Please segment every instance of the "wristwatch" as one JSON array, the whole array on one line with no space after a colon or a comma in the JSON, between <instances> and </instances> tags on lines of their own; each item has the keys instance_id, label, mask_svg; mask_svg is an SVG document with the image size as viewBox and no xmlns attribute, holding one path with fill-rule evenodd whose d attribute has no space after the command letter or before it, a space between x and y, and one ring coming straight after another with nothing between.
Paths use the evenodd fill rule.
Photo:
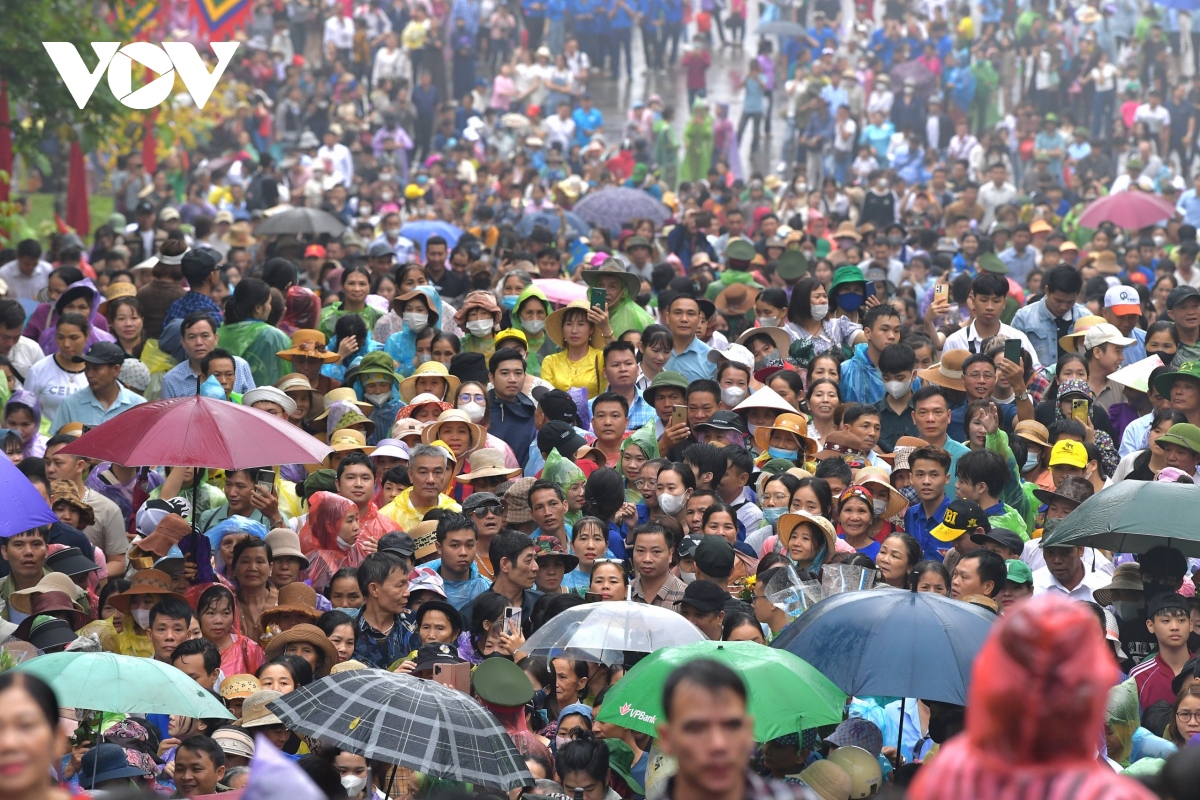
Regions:
<instances>
[{"instance_id":1,"label":"wristwatch","mask_svg":"<svg viewBox=\"0 0 1200 800\"><path fill-rule=\"evenodd\" d=\"M1025 401L1030 399L1030 392L1027 390L1022 393L1016 396L1016 400L1020 402L1021 401Z\"/></svg>"}]
</instances>

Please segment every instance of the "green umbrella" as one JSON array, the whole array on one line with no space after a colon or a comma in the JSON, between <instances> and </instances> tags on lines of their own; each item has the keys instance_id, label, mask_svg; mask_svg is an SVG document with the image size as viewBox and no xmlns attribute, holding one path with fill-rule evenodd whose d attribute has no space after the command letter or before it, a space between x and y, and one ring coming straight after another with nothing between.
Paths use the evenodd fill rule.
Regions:
<instances>
[{"instance_id":1,"label":"green umbrella","mask_svg":"<svg viewBox=\"0 0 1200 800\"><path fill-rule=\"evenodd\" d=\"M15 670L36 676L53 688L60 706L84 709L131 714L163 714L202 718L235 719L233 715L210 693L178 669L152 659L133 657L101 652L65 652L38 656L17 666Z\"/></svg>"},{"instance_id":2,"label":"green umbrella","mask_svg":"<svg viewBox=\"0 0 1200 800\"><path fill-rule=\"evenodd\" d=\"M1160 545L1177 549L1187 556L1200 556L1200 530L1195 523L1200 517L1200 493L1195 486L1175 483L1125 480L1102 490L1085 501L1067 517L1047 531L1041 539L1042 546L1090 546L1116 552L1139 553Z\"/></svg>"},{"instance_id":3,"label":"green umbrella","mask_svg":"<svg viewBox=\"0 0 1200 800\"><path fill-rule=\"evenodd\" d=\"M598 720L655 736L656 725L663 716L662 691L668 677L677 667L699 659L715 660L733 669L742 679L748 691L749 711L755 722L755 740L764 742L806 729L841 723L847 696L812 666L791 653L752 642L722 642L706 640L657 650L639 662L606 695Z\"/></svg>"}]
</instances>

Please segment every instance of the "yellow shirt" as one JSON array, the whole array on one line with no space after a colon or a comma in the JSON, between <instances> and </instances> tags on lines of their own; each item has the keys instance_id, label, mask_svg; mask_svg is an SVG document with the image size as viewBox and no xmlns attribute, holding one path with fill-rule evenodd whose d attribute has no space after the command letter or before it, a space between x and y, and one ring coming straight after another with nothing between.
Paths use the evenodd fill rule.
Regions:
<instances>
[{"instance_id":1,"label":"yellow shirt","mask_svg":"<svg viewBox=\"0 0 1200 800\"><path fill-rule=\"evenodd\" d=\"M416 509L411 502L411 486L403 491L379 511L380 514L394 521L402 531L408 531L421 522L424 516L432 508ZM443 494L438 497L436 508L453 511L457 513L461 513L461 506L451 498Z\"/></svg>"},{"instance_id":2,"label":"yellow shirt","mask_svg":"<svg viewBox=\"0 0 1200 800\"><path fill-rule=\"evenodd\" d=\"M607 383L603 373L604 360L602 351L590 346L586 355L578 361L570 361L566 350L544 357L541 363L541 378L556 388L565 391L575 387L582 387L587 390L589 398L594 398L607 388Z\"/></svg>"}]
</instances>

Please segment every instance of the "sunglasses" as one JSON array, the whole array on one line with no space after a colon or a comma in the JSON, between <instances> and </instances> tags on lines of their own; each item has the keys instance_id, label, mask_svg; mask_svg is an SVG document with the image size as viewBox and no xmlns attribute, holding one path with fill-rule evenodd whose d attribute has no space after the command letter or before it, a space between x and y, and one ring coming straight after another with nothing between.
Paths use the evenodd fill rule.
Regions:
<instances>
[{"instance_id":1,"label":"sunglasses","mask_svg":"<svg viewBox=\"0 0 1200 800\"><path fill-rule=\"evenodd\" d=\"M477 518L483 518L489 515L499 516L502 512L502 506L497 504L486 504L471 510L471 514Z\"/></svg>"}]
</instances>

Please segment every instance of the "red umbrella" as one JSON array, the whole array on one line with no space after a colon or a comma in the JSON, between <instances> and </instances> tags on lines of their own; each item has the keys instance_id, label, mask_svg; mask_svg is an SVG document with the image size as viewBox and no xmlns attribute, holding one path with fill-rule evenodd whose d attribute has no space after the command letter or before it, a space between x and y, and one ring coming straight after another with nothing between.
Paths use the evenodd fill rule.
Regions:
<instances>
[{"instance_id":1,"label":"red umbrella","mask_svg":"<svg viewBox=\"0 0 1200 800\"><path fill-rule=\"evenodd\" d=\"M68 169L68 183L66 207L66 221L82 238L86 238L91 229L88 201L87 178L84 156L79 141L74 139L70 145Z\"/></svg>"},{"instance_id":2,"label":"red umbrella","mask_svg":"<svg viewBox=\"0 0 1200 800\"><path fill-rule=\"evenodd\" d=\"M188 396L139 405L96 427L65 448L66 453L131 466L157 466L244 469L294 463L319 464L332 452L331 448L292 425L262 411L235 403L198 396Z\"/></svg>"},{"instance_id":3,"label":"red umbrella","mask_svg":"<svg viewBox=\"0 0 1200 800\"><path fill-rule=\"evenodd\" d=\"M1160 196L1140 191L1131 190L1110 195L1094 201L1079 218L1078 225L1085 228L1095 228L1104 222L1111 222L1124 229L1137 230L1170 218L1176 213L1174 205Z\"/></svg>"}]
</instances>

